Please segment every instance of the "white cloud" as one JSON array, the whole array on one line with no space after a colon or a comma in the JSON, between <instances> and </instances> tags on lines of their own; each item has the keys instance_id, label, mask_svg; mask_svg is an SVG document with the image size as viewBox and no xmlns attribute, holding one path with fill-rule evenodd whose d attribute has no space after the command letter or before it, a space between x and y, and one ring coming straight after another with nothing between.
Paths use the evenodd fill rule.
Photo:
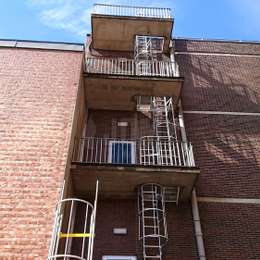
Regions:
<instances>
[{"instance_id":1,"label":"white cloud","mask_svg":"<svg viewBox=\"0 0 260 260\"><path fill-rule=\"evenodd\" d=\"M45 25L52 28L59 29L76 34L78 36L81 38L85 36L85 35L90 29L90 16L91 8L88 2L84 0L79 0L75 1L71 0L28 0L27 3L30 7L35 9L38 15L41 22Z\"/></svg>"}]
</instances>

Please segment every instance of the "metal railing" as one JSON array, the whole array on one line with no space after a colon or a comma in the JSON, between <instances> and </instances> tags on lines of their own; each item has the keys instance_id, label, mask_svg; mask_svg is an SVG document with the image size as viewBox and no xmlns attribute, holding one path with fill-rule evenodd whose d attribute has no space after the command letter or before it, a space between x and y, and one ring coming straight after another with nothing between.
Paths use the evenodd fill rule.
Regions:
<instances>
[{"instance_id":1,"label":"metal railing","mask_svg":"<svg viewBox=\"0 0 260 260\"><path fill-rule=\"evenodd\" d=\"M108 15L113 16L119 16L146 17L151 18L168 19L172 19L171 9L169 8L146 7L131 6L119 5L99 4L94 4L94 8L92 12L92 14Z\"/></svg>"},{"instance_id":2,"label":"metal railing","mask_svg":"<svg viewBox=\"0 0 260 260\"><path fill-rule=\"evenodd\" d=\"M74 198L70 198L62 199L58 202L56 210L55 219L49 252L47 260L70 259L89 260L93 260L93 249L95 233L96 214L98 194L98 189L99 183L97 180L96 184L96 188L94 204L92 204L87 201L80 199ZM76 252L72 250L73 244L77 244L78 248ZM63 198L63 192L60 197ZM76 222L81 224L77 226ZM78 211L80 207L81 211ZM85 212L82 214L79 212Z\"/></svg>"},{"instance_id":3,"label":"metal railing","mask_svg":"<svg viewBox=\"0 0 260 260\"><path fill-rule=\"evenodd\" d=\"M173 139L149 136L151 137L144 137L137 139L102 138L90 137L75 139L73 162L92 164L121 164L129 165L133 164L137 165L166 166L181 166L194 167L195 165L193 154L192 146L190 143L182 142L178 142Z\"/></svg>"},{"instance_id":4,"label":"metal railing","mask_svg":"<svg viewBox=\"0 0 260 260\"><path fill-rule=\"evenodd\" d=\"M177 62L163 61L157 61L159 60L137 62L132 59L122 59L110 58L97 57L93 58L86 58L86 73L101 74L116 75L137 76L172 77L179 77L179 68Z\"/></svg>"}]
</instances>

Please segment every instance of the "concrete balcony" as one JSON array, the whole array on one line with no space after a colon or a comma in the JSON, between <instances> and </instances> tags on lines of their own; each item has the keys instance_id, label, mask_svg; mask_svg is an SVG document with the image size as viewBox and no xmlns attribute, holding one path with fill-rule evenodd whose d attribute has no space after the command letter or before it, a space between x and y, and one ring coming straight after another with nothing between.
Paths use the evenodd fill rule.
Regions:
<instances>
[{"instance_id":1,"label":"concrete balcony","mask_svg":"<svg viewBox=\"0 0 260 260\"><path fill-rule=\"evenodd\" d=\"M168 53L173 24L173 20L170 8L160 8L142 7L101 4L96 4L91 15L92 23L92 40L93 38L92 47L95 49L111 50L134 51L134 40L135 35L142 35L161 36L165 38L164 47L163 51Z\"/></svg>"},{"instance_id":2,"label":"concrete balcony","mask_svg":"<svg viewBox=\"0 0 260 260\"><path fill-rule=\"evenodd\" d=\"M127 198L134 197L136 187L144 183L157 183L163 186L172 187L180 187L180 200L184 200L189 198L193 187L197 179L199 173L199 169L195 167L193 153L191 144L180 142L166 138L150 137L145 137L138 139L123 139L101 138L87 137L89 138L75 139L74 154L72 165L72 176L74 184L74 188L77 196L86 196L92 193L95 187L95 183L98 178L100 185L101 196L108 197L118 197Z\"/></svg>"},{"instance_id":3,"label":"concrete balcony","mask_svg":"<svg viewBox=\"0 0 260 260\"><path fill-rule=\"evenodd\" d=\"M160 60L146 61L137 63L134 59L116 58L94 57L90 57L86 59L85 74L85 88L86 98L89 108L94 109L123 110L134 111L136 106L136 97L141 95L144 96L165 96L172 97L176 104L177 104L181 91L184 79L179 76L179 71L178 64L173 62Z\"/></svg>"}]
</instances>

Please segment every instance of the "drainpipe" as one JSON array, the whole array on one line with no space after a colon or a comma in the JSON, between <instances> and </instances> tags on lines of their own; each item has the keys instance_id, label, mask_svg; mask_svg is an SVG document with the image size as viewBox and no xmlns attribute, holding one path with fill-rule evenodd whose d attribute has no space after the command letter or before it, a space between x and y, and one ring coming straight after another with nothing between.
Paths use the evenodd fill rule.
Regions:
<instances>
[{"instance_id":1,"label":"drainpipe","mask_svg":"<svg viewBox=\"0 0 260 260\"><path fill-rule=\"evenodd\" d=\"M198 252L199 258L201 260L206 260L205 247L204 248L203 234L202 232L200 218L198 205L196 193L195 187L192 192L192 209L194 226L196 239Z\"/></svg>"},{"instance_id":2,"label":"drainpipe","mask_svg":"<svg viewBox=\"0 0 260 260\"><path fill-rule=\"evenodd\" d=\"M193 222L194 224L195 233L197 248L198 252L199 260L206 260L206 256L203 238L203 234L202 232L200 218L198 205L196 192L195 187L192 192L192 201L191 199L192 205ZM182 109L181 101L179 101L179 122L181 134L181 137L183 142L187 142L187 137L185 129L183 114ZM170 58L172 62L175 62L174 51L174 43L172 40L170 43Z\"/></svg>"},{"instance_id":3,"label":"drainpipe","mask_svg":"<svg viewBox=\"0 0 260 260\"><path fill-rule=\"evenodd\" d=\"M195 233L196 240L198 253L199 257L199 260L206 260L205 247L204 248L203 234L202 232L200 218L198 205L196 192L195 187L192 192L192 205L193 221L194 225ZM182 109L181 102L180 100L179 105L179 119L180 129L181 133L182 141L187 142L187 138L185 128Z\"/></svg>"}]
</instances>

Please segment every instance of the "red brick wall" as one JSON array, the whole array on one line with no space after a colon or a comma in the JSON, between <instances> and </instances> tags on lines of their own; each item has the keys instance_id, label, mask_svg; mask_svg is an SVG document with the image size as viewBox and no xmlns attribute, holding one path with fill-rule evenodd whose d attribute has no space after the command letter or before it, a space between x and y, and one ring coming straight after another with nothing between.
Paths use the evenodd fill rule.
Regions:
<instances>
[{"instance_id":1,"label":"red brick wall","mask_svg":"<svg viewBox=\"0 0 260 260\"><path fill-rule=\"evenodd\" d=\"M183 110L213 110L217 111L260 112L260 79L259 75L260 67L260 58L252 57L239 56L241 57L195 55L186 54L177 54L177 60L180 66L181 75L185 77L184 85L182 93Z\"/></svg>"},{"instance_id":2,"label":"red brick wall","mask_svg":"<svg viewBox=\"0 0 260 260\"><path fill-rule=\"evenodd\" d=\"M199 196L235 198L260 198L260 131L260 116L190 114L185 113L184 117L188 138L193 144L195 160L201 171L197 185L197 192ZM239 55L243 54L260 54L260 44L242 44L237 43L176 40L177 51L182 51L187 53L177 55L181 72L185 79L182 95L183 110L238 112L260 112L260 58ZM260 259L259 251L260 231L260 205L220 203L212 203L200 202L199 206L207 259L243 260ZM212 55L192 54L186 52L204 52L234 54L239 54L234 56L226 55Z\"/></svg>"},{"instance_id":3,"label":"red brick wall","mask_svg":"<svg viewBox=\"0 0 260 260\"><path fill-rule=\"evenodd\" d=\"M193 40L175 39L175 45L176 51L198 52L213 52L231 54L244 54L253 55L260 54L260 44L258 43L240 42L220 41L208 40L210 41L202 40Z\"/></svg>"},{"instance_id":4,"label":"red brick wall","mask_svg":"<svg viewBox=\"0 0 260 260\"><path fill-rule=\"evenodd\" d=\"M254 116L236 116L185 114L185 123L188 136L193 145L194 151L195 161L201 172L198 182L198 195L203 196L231 197L250 198L260 197L260 191L259 187L260 179L260 124L260 117Z\"/></svg>"},{"instance_id":5,"label":"red brick wall","mask_svg":"<svg viewBox=\"0 0 260 260\"><path fill-rule=\"evenodd\" d=\"M201 171L198 186L199 195L227 197L233 196L244 197L251 197L260 196L258 186L260 182L259 172L260 164L260 132L260 116L209 115L195 114L185 114L185 121L188 137L194 145L195 160ZM248 112L260 112L260 58L243 56L211 55L194 55L187 53L177 55L178 60L182 74L186 75L182 95L183 110L201 111ZM185 51L198 51L234 53L245 54L245 49L252 54L258 53L260 49L260 44L256 44L198 41L192 41L176 40L176 50Z\"/></svg>"},{"instance_id":6,"label":"red brick wall","mask_svg":"<svg viewBox=\"0 0 260 260\"><path fill-rule=\"evenodd\" d=\"M255 260L260 259L260 205L254 205L222 203L206 203L204 202L199 204L200 213L202 222L202 226L207 255L207 259L230 260Z\"/></svg>"},{"instance_id":7,"label":"red brick wall","mask_svg":"<svg viewBox=\"0 0 260 260\"><path fill-rule=\"evenodd\" d=\"M141 253L140 244L138 240L138 229L137 208L136 201L126 200L106 200L98 202L96 233L94 248L94 259L101 259L102 255L136 255L141 257ZM197 259L194 237L192 217L191 216L191 208L190 204L183 204L178 208L173 204L169 204L167 207L167 216L169 239L167 246L167 252L165 260L171 260L175 259L182 260L188 260ZM128 229L128 233L126 236L114 235L112 229L116 227L124 227Z\"/></svg>"},{"instance_id":8,"label":"red brick wall","mask_svg":"<svg viewBox=\"0 0 260 260\"><path fill-rule=\"evenodd\" d=\"M73 114L78 86L82 59L82 53L44 50L16 49L2 48L0 52L0 123L1 127L0 134L1 143L0 156L0 185L1 189L0 206L0 259L46 259L54 217L54 211L65 170L71 131Z\"/></svg>"}]
</instances>

